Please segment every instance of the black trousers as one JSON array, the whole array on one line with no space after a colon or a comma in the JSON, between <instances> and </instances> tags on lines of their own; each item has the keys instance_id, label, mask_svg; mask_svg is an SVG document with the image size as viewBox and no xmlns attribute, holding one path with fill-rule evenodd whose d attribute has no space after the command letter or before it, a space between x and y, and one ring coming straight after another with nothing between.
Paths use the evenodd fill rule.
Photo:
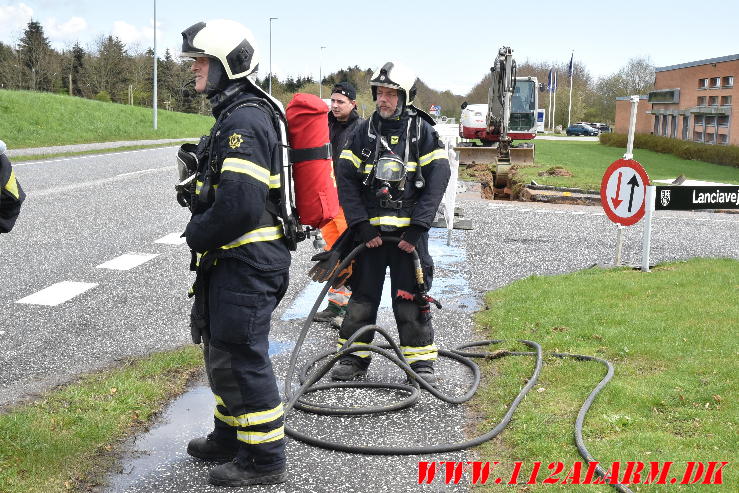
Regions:
<instances>
[{"instance_id":1,"label":"black trousers","mask_svg":"<svg viewBox=\"0 0 739 493\"><path fill-rule=\"evenodd\" d=\"M260 271L239 260L222 257L207 273L206 304L195 302L194 310L205 305L207 324L203 339L205 365L210 385L217 402L214 419L216 439L227 441L238 440L240 445L237 460L245 467L248 463L258 471L268 471L281 468L285 465L283 411L276 380L268 353L271 315L288 288L288 269L270 272Z\"/></svg>"},{"instance_id":2,"label":"black trousers","mask_svg":"<svg viewBox=\"0 0 739 493\"><path fill-rule=\"evenodd\" d=\"M429 364L436 359L437 351L434 342L434 334L430 317L421 313L420 306L412 301L401 299L398 295L398 290L413 293L417 292L415 273L411 254L406 253L399 249L396 243L384 242L380 247L365 249L355 262L351 279L352 297L347 307L347 312L339 333L339 347L357 330L366 325L376 323L377 313L380 304L386 269L390 267L390 273L392 304L400 339L401 348L408 362ZM416 246L423 267L426 286L430 288L433 275L433 261L428 252L428 234L424 233ZM371 343L374 337L374 332L369 332L357 339L359 343ZM370 358L369 352L358 351L352 354L364 358ZM399 236L402 231L382 234L389 236Z\"/></svg>"}]
</instances>

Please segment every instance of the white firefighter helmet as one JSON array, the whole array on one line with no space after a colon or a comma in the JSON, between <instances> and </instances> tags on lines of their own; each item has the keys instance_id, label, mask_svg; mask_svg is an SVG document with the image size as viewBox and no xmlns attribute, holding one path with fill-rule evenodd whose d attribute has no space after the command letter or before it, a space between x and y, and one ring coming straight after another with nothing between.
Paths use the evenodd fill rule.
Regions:
<instances>
[{"instance_id":1,"label":"white firefighter helmet","mask_svg":"<svg viewBox=\"0 0 739 493\"><path fill-rule=\"evenodd\" d=\"M370 84L372 92L373 100L376 100L377 86L387 87L403 91L406 97L404 103L408 105L412 104L416 94L416 88L415 84L417 77L410 69L396 62L387 62L373 73L370 80Z\"/></svg>"},{"instance_id":2,"label":"white firefighter helmet","mask_svg":"<svg viewBox=\"0 0 739 493\"><path fill-rule=\"evenodd\" d=\"M228 78L232 80L255 75L259 64L259 54L254 37L250 30L239 23L234 21L221 19L197 23L182 32L183 40L181 56L194 58L206 56L217 59L223 67Z\"/></svg>"}]
</instances>

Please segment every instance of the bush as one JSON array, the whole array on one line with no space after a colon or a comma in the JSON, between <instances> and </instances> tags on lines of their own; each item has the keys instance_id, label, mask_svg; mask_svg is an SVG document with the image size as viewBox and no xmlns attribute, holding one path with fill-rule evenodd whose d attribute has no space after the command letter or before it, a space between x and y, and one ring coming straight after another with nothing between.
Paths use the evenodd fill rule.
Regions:
<instances>
[{"instance_id":1,"label":"bush","mask_svg":"<svg viewBox=\"0 0 739 493\"><path fill-rule=\"evenodd\" d=\"M634 138L634 148L646 149L661 153L671 154L687 160L697 160L727 166L739 167L739 146L709 145L647 134L636 134ZM603 133L599 137L601 144L613 147L626 147L627 141L627 134Z\"/></svg>"},{"instance_id":2,"label":"bush","mask_svg":"<svg viewBox=\"0 0 739 493\"><path fill-rule=\"evenodd\" d=\"M96 100L104 102L112 102L110 94L106 91L105 92L104 90L97 93L94 98Z\"/></svg>"}]
</instances>

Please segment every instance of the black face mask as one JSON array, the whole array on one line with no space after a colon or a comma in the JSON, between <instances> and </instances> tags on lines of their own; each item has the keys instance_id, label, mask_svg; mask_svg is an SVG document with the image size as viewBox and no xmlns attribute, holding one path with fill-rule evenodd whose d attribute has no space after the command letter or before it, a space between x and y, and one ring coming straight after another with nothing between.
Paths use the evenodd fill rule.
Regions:
<instances>
[{"instance_id":1,"label":"black face mask","mask_svg":"<svg viewBox=\"0 0 739 493\"><path fill-rule=\"evenodd\" d=\"M205 93L208 98L223 90L228 85L229 81L228 77L220 61L214 58L209 58L209 63L208 74Z\"/></svg>"}]
</instances>

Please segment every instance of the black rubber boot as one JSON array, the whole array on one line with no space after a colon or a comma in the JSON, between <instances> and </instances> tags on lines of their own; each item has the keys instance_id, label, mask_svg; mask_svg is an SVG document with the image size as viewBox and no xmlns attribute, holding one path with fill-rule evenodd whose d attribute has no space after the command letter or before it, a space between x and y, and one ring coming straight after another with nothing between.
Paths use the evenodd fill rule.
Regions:
<instances>
[{"instance_id":1,"label":"black rubber boot","mask_svg":"<svg viewBox=\"0 0 739 493\"><path fill-rule=\"evenodd\" d=\"M336 366L332 369L331 374L332 380L343 381L350 381L366 375L368 367L370 363L370 358L361 358L349 355L341 358Z\"/></svg>"},{"instance_id":2,"label":"black rubber boot","mask_svg":"<svg viewBox=\"0 0 739 493\"><path fill-rule=\"evenodd\" d=\"M434 368L432 363L423 361L425 362L417 362L410 365L413 370L417 373L419 377L434 388L438 388L438 382L437 378L435 374Z\"/></svg>"},{"instance_id":3,"label":"black rubber boot","mask_svg":"<svg viewBox=\"0 0 739 493\"><path fill-rule=\"evenodd\" d=\"M188 444L187 449L187 453L192 456L206 461L223 462L227 462L233 460L237 453L240 447L239 442L235 441L231 442L220 441L213 438L212 433L207 436L193 439Z\"/></svg>"},{"instance_id":4,"label":"black rubber boot","mask_svg":"<svg viewBox=\"0 0 739 493\"><path fill-rule=\"evenodd\" d=\"M236 487L263 484L276 484L286 482L286 469L284 468L266 472L259 472L255 470L252 465L244 467L236 461L232 461L220 465L210 470L208 480L210 484L221 486L227 486Z\"/></svg>"}]
</instances>

